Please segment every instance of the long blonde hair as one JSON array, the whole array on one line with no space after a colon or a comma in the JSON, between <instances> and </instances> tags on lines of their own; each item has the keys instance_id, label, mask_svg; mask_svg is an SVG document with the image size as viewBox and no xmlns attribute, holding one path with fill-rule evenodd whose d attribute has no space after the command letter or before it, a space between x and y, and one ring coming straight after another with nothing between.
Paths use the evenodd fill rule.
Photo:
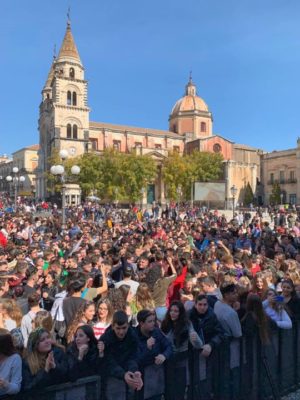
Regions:
<instances>
[{"instance_id":1,"label":"long blonde hair","mask_svg":"<svg viewBox=\"0 0 300 400\"><path fill-rule=\"evenodd\" d=\"M23 316L22 312L15 300L11 299L4 299L4 301L2 303L2 309L5 310L5 311L10 318L16 322L17 327L20 327L22 318Z\"/></svg>"},{"instance_id":2,"label":"long blonde hair","mask_svg":"<svg viewBox=\"0 0 300 400\"><path fill-rule=\"evenodd\" d=\"M155 308L155 304L148 286L146 283L140 283L140 284L137 289L136 296L136 306L138 311L145 309L153 310Z\"/></svg>"}]
</instances>

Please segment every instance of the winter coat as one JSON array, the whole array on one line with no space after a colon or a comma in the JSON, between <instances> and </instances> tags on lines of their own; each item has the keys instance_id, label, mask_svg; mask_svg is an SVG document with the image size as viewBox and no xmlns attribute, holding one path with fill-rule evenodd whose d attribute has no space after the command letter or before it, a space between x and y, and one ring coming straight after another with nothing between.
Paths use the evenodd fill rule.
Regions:
<instances>
[{"instance_id":1,"label":"winter coat","mask_svg":"<svg viewBox=\"0 0 300 400\"><path fill-rule=\"evenodd\" d=\"M209 344L213 349L221 344L225 337L224 331L215 314L210 307L207 309L206 313L202 315L198 313L194 306L193 308L189 313L189 317L192 324L195 330L199 336L203 338L204 344Z\"/></svg>"},{"instance_id":2,"label":"winter coat","mask_svg":"<svg viewBox=\"0 0 300 400\"><path fill-rule=\"evenodd\" d=\"M172 347L171 343L161 331L159 328L156 328L152 331L150 336L148 337L142 334L139 325L136 329L138 340L138 356L137 360L140 368L144 368L149 365L154 364L156 356L160 354L164 355L167 360L172 356ZM155 344L150 351L147 346L147 341L149 337L153 337L155 340Z\"/></svg>"},{"instance_id":3,"label":"winter coat","mask_svg":"<svg viewBox=\"0 0 300 400\"><path fill-rule=\"evenodd\" d=\"M100 341L103 341L105 345L104 355L106 359L106 366L105 371L107 377L113 377L119 379L123 379L126 372L130 371L135 373L138 369L138 339L134 328L130 327L128 328L128 332L123 340L120 340L115 334L111 326L105 332L100 338Z\"/></svg>"},{"instance_id":4,"label":"winter coat","mask_svg":"<svg viewBox=\"0 0 300 400\"><path fill-rule=\"evenodd\" d=\"M97 347L95 346L90 347L87 353L82 360L78 360L78 351L75 344L73 343L68 347L66 356L68 368L68 380L72 381L76 381L78 379L89 376L100 374L101 365L104 358L99 358L99 353Z\"/></svg>"},{"instance_id":5,"label":"winter coat","mask_svg":"<svg viewBox=\"0 0 300 400\"><path fill-rule=\"evenodd\" d=\"M63 350L57 347L53 347L53 351L56 368L46 372L44 368L38 371L37 374L33 375L30 370L29 365L26 359L23 359L22 372L23 379L22 382L22 390L24 391L38 389L44 389L45 387L67 381L67 368L66 355Z\"/></svg>"}]
</instances>

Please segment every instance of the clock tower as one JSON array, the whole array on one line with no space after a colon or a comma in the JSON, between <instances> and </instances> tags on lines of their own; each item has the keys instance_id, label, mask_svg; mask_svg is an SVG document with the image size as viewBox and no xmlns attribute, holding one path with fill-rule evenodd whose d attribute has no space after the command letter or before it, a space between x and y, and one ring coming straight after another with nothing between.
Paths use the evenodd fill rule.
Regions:
<instances>
[{"instance_id":1,"label":"clock tower","mask_svg":"<svg viewBox=\"0 0 300 400\"><path fill-rule=\"evenodd\" d=\"M42 101L40 105L39 128L40 145L38 175L37 178L37 198L43 198L47 197L45 173L50 170L49 158L53 153L54 149L59 150L64 149L68 151L70 157L74 157L82 154L88 150L89 134L89 114L90 110L88 106L87 97L88 90L87 86L87 82L84 78L84 69L72 34L70 21L68 21L65 35L58 56L54 58L44 87L42 91Z\"/></svg>"}]
</instances>

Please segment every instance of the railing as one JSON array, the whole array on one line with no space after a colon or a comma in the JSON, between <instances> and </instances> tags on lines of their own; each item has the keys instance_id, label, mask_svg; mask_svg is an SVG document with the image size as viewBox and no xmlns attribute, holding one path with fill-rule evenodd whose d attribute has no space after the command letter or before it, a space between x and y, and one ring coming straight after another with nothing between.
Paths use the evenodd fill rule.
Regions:
<instances>
[{"instance_id":1,"label":"railing","mask_svg":"<svg viewBox=\"0 0 300 400\"><path fill-rule=\"evenodd\" d=\"M281 185L284 184L293 184L297 183L297 178L289 178L287 179L278 179L268 180L267 183L268 185L272 185L277 184L277 183Z\"/></svg>"},{"instance_id":2,"label":"railing","mask_svg":"<svg viewBox=\"0 0 300 400\"><path fill-rule=\"evenodd\" d=\"M214 351L209 358L204 358L199 351L192 350L189 361L190 381L188 400L204 400L211 398L218 400L255 400L270 399L279 400L281 396L295 390L300 387L300 321L294 323L293 329L285 330L280 329L273 332L269 344L263 346L257 335L249 336L244 336L241 340L227 341ZM29 393L21 393L17 396L8 397L15 400L83 400L104 400L101 396L100 376L93 376L81 379L73 383L68 383L49 387L42 391L33 391ZM114 392L119 393L120 383L115 385ZM124 400L121 391L115 400Z\"/></svg>"}]
</instances>

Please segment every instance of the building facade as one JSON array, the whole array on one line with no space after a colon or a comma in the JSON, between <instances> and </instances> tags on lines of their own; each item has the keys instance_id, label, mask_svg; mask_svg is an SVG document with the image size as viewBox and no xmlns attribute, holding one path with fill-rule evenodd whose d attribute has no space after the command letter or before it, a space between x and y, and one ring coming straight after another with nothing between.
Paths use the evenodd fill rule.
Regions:
<instances>
[{"instance_id":1,"label":"building facade","mask_svg":"<svg viewBox=\"0 0 300 400\"><path fill-rule=\"evenodd\" d=\"M157 162L158 172L156 180L149 184L145 199L149 204L153 201L167 202L165 188L161 174L161 164L170 151L177 151L181 154L195 150L221 153L224 158L224 177L226 184L226 201L231 200L230 188L234 183L238 190L236 201L243 202L243 189L249 184L255 194L260 177L261 169L260 164L261 150L244 145L240 145L213 133L213 116L204 100L197 95L197 89L191 77L186 85L184 95L175 103L168 120L169 130L160 130L90 121L89 116L90 109L88 103L88 88L83 65L72 34L70 22L68 22L66 32L58 56L54 58L44 87L42 91L42 101L40 105L39 128L39 161L37 177L37 198L43 198L47 197L45 174L50 168L48 160L54 150L66 149L72 158L87 152L94 151L100 154L105 148L112 147L122 152L128 152L134 149L141 154L150 154Z\"/></svg>"}]
</instances>

